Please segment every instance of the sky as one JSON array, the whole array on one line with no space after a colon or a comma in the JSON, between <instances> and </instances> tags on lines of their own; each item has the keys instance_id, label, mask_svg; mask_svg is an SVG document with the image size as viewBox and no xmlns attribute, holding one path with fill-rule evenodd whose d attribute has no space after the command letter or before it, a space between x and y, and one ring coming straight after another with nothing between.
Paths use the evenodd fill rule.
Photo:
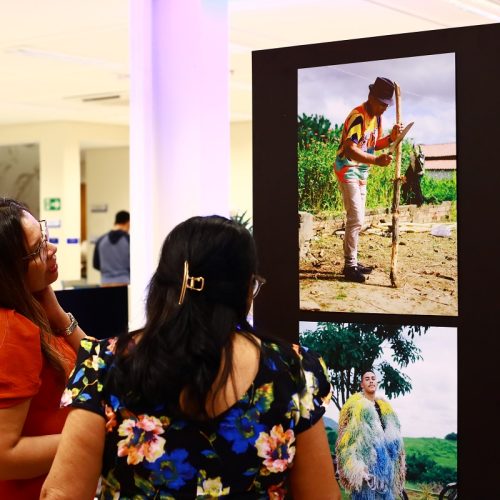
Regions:
<instances>
[{"instance_id":1,"label":"sky","mask_svg":"<svg viewBox=\"0 0 500 500\"><path fill-rule=\"evenodd\" d=\"M397 82L401 90L401 111L403 124L415 122L407 137L420 144L454 143L456 139L455 63L455 55L451 53L434 55L376 61L301 69L298 70L298 114L322 115L329 119L331 123L341 125L353 108L366 101L369 92L368 85L374 82L377 76L385 77ZM386 131L395 123L395 105L388 108L383 117L383 126Z\"/></svg>"},{"instance_id":2,"label":"sky","mask_svg":"<svg viewBox=\"0 0 500 500\"><path fill-rule=\"evenodd\" d=\"M414 342L421 350L422 360L415 362L404 369L404 373L410 377L413 388L410 394L389 400L400 419L403 437L435 437L444 438L449 432L457 432L457 376L458 372L457 357L457 332L456 328L430 327L424 335L415 337ZM338 421L338 410L332 403L327 410L326 416ZM313 330L317 324L303 322L300 326L301 331L306 329ZM390 361L390 352L387 348L384 353L384 358ZM385 396L382 390L378 390L378 394Z\"/></svg>"}]
</instances>

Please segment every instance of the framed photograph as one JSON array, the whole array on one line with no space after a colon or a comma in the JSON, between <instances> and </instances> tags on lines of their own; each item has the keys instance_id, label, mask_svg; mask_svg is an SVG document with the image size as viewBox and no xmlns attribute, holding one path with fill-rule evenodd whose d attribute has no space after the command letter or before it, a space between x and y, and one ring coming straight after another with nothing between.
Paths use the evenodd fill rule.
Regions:
<instances>
[{"instance_id":1,"label":"framed photograph","mask_svg":"<svg viewBox=\"0 0 500 500\"><path fill-rule=\"evenodd\" d=\"M360 447L354 439L346 450L338 447L338 437L344 425L356 429L355 421L343 422L339 418L342 408L345 415L348 407L362 406L372 394L375 401L384 403L388 412L396 416L399 426L396 432L401 437L406 458L406 478L404 489L410 498L418 498L426 492L438 496L448 483L457 483L457 333L455 328L394 325L317 322L300 322L301 343L322 355L331 378L333 390L331 402L327 407L324 419L331 451L340 469L342 468L342 458L335 455L349 452L355 456ZM375 440L376 424L366 421L361 424L374 426L373 432L363 438ZM386 433L391 432L390 426L381 429ZM368 377L369 386L363 382Z\"/></svg>"},{"instance_id":2,"label":"framed photograph","mask_svg":"<svg viewBox=\"0 0 500 500\"><path fill-rule=\"evenodd\" d=\"M487 488L473 477L495 475L492 463L473 458L488 455L488 440L478 440L476 405L491 401L491 383L496 377L499 323L496 314L500 301L497 285L500 279L497 193L500 182L500 170L496 156L496 141L500 134L500 123L497 117L500 106L500 69L496 61L500 52L500 24L486 25L265 50L253 53L253 229L260 260L259 272L268 282L254 305L254 322L259 331L298 342L300 322L401 325L456 329L458 368L458 433L460 437L458 472L461 496L473 498L488 497ZM346 211L334 167L346 120L353 109L365 102L378 77L397 83L400 90L400 120L402 127L414 122L402 143L401 172L395 175L395 151L389 167L369 166L366 212L358 242L356 264L374 268L363 282L346 279L344 242L346 226ZM407 190L411 164L415 165L421 152L425 162L419 185L424 199L420 207L415 190ZM383 112L380 139L390 134L396 121L396 102ZM481 412L481 429L492 429L497 425L491 413ZM397 287L391 282L393 247L397 248ZM382 187L392 190L396 179L401 191L396 204ZM447 195L430 176L435 180L450 177ZM443 214L422 214L422 209L434 207L448 210ZM306 186L320 201L319 206L305 196ZM376 157L389 152L382 146L373 153ZM393 227L400 232L395 246ZM376 178L390 172L386 179ZM303 182L307 173L310 183Z\"/></svg>"},{"instance_id":3,"label":"framed photograph","mask_svg":"<svg viewBox=\"0 0 500 500\"><path fill-rule=\"evenodd\" d=\"M300 310L319 311L457 316L458 310L457 235L455 53L441 54L298 69L298 123L297 152L298 156L299 272ZM392 239L394 183L398 141L402 143L400 164L401 192L398 210L398 242ZM393 159L386 167L352 161L345 151L348 141L375 159L386 153ZM391 105L371 105L369 94L375 93L374 83L380 81L387 82ZM406 126L403 133L392 142L380 138L389 136L396 121L396 107L400 123ZM398 286L391 286L391 264L396 259ZM394 97L393 84L398 85L398 95ZM378 152L373 147L379 142L382 146ZM396 244L398 248L397 258L393 256Z\"/></svg>"}]
</instances>

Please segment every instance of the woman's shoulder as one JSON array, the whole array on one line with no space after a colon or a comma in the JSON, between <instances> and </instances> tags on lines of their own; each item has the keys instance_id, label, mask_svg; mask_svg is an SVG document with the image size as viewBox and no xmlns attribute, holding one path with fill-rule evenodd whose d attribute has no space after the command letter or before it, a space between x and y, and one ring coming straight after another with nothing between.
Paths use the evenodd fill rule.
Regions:
<instances>
[{"instance_id":1,"label":"woman's shoulder","mask_svg":"<svg viewBox=\"0 0 500 500\"><path fill-rule=\"evenodd\" d=\"M320 355L314 351L298 344L294 344L282 342L263 340L262 343L262 349L264 356L267 356L278 359L289 367L295 367L306 370L321 371L326 371L326 367L324 362Z\"/></svg>"},{"instance_id":2,"label":"woman's shoulder","mask_svg":"<svg viewBox=\"0 0 500 500\"><path fill-rule=\"evenodd\" d=\"M80 341L80 345L79 358L83 357L83 358L96 356L100 358L106 359L114 357L116 350L116 346L118 341L118 337L113 337L102 339L97 339L88 335Z\"/></svg>"},{"instance_id":3,"label":"woman's shoulder","mask_svg":"<svg viewBox=\"0 0 500 500\"><path fill-rule=\"evenodd\" d=\"M38 327L30 320L23 315L19 313L13 309L4 308L0 307L0 324L6 324L10 326L15 326L19 325L32 330L38 331Z\"/></svg>"},{"instance_id":4,"label":"woman's shoulder","mask_svg":"<svg viewBox=\"0 0 500 500\"><path fill-rule=\"evenodd\" d=\"M331 391L328 370L322 358L316 352L298 344L288 344L279 342L267 341L262 341L262 347L263 365L274 371L279 371L286 374L295 384L299 389L301 388L326 395Z\"/></svg>"},{"instance_id":5,"label":"woman's shoulder","mask_svg":"<svg viewBox=\"0 0 500 500\"><path fill-rule=\"evenodd\" d=\"M35 346L40 346L40 330L38 326L21 314L12 309L0 308L0 348L10 346L21 346L26 345L31 348Z\"/></svg>"}]
</instances>

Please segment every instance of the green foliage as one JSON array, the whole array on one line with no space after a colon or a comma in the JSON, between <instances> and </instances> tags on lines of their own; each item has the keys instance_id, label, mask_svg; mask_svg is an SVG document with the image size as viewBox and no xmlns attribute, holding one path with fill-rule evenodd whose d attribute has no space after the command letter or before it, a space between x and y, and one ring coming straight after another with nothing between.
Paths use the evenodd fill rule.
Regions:
<instances>
[{"instance_id":1,"label":"green foliage","mask_svg":"<svg viewBox=\"0 0 500 500\"><path fill-rule=\"evenodd\" d=\"M446 440L457 441L458 435L457 437L457 433L453 432L448 434L445 437Z\"/></svg>"},{"instance_id":2,"label":"green foliage","mask_svg":"<svg viewBox=\"0 0 500 500\"><path fill-rule=\"evenodd\" d=\"M446 467L439 465L428 455L419 452L407 454L406 460L407 464L407 480L412 481L417 481L421 483L436 483L443 486L451 482L455 482L457 478L456 468Z\"/></svg>"},{"instance_id":3,"label":"green foliage","mask_svg":"<svg viewBox=\"0 0 500 500\"><path fill-rule=\"evenodd\" d=\"M309 116L303 114L298 120L298 160L299 210L312 213L325 212L337 213L343 210L342 200L333 168L342 132L342 126L335 125L332 129L330 122L322 116L315 115ZM388 207L392 205L394 168L382 168L376 167L371 169L366 204L367 208ZM402 171L403 173L409 164L412 145L409 141L404 141L402 148Z\"/></svg>"},{"instance_id":4,"label":"green foliage","mask_svg":"<svg viewBox=\"0 0 500 500\"><path fill-rule=\"evenodd\" d=\"M340 212L343 206L340 190L338 188L333 168L334 163L337 151L337 145L329 142L322 142L313 140L310 144L308 148L299 148L298 153L298 190L299 210L313 213L317 213L321 211Z\"/></svg>"},{"instance_id":5,"label":"green foliage","mask_svg":"<svg viewBox=\"0 0 500 500\"><path fill-rule=\"evenodd\" d=\"M394 180L394 169L392 165L387 167L371 167L367 187L366 207L369 209L384 207L389 208L392 204Z\"/></svg>"},{"instance_id":6,"label":"green foliage","mask_svg":"<svg viewBox=\"0 0 500 500\"><path fill-rule=\"evenodd\" d=\"M321 115L303 115L298 117L298 160L299 210L316 214L320 212L338 213L343 211L342 199L337 183L333 167L341 137L343 126L331 125L330 121ZM374 167L370 169L369 186L367 193L366 205L368 209L384 207L391 208L395 173L394 163L388 167ZM423 194L428 203L438 203L456 200L456 179L446 180L435 180L424 174L421 185ZM410 163L414 144L406 138L402 143L401 176L405 173Z\"/></svg>"},{"instance_id":7,"label":"green foliage","mask_svg":"<svg viewBox=\"0 0 500 500\"><path fill-rule=\"evenodd\" d=\"M421 183L422 194L429 203L438 204L444 201L456 201L457 197L456 177L455 173L451 179L443 179L441 180L435 179L424 173Z\"/></svg>"},{"instance_id":8,"label":"green foliage","mask_svg":"<svg viewBox=\"0 0 500 500\"><path fill-rule=\"evenodd\" d=\"M325 323L319 322L315 331L302 332L300 338L302 344L316 351L322 355L329 370L332 384L335 389L332 399L339 411L350 395L358 391L362 374L369 369L374 368L381 373L380 386L390 398L408 393L412 388L410 379L399 369L405 367L421 358L419 349L413 341L414 337L425 333L429 327L390 325L373 325L342 323ZM379 361L383 353L383 347L389 347L392 351L392 363L385 361Z\"/></svg>"},{"instance_id":9,"label":"green foliage","mask_svg":"<svg viewBox=\"0 0 500 500\"><path fill-rule=\"evenodd\" d=\"M421 476L427 471L431 468L437 463L428 456L418 452L413 454L407 454L406 460L407 468L406 478L410 481L420 481Z\"/></svg>"},{"instance_id":10,"label":"green foliage","mask_svg":"<svg viewBox=\"0 0 500 500\"><path fill-rule=\"evenodd\" d=\"M340 141L342 130L342 126L335 125L333 129L330 121L322 115L311 115L301 114L303 115L298 117L298 142L300 148L307 148L314 142L321 142L325 143L329 142L338 144Z\"/></svg>"},{"instance_id":11,"label":"green foliage","mask_svg":"<svg viewBox=\"0 0 500 500\"><path fill-rule=\"evenodd\" d=\"M457 442L439 438L411 438L405 437L404 440L405 448L407 455L414 454L420 454L428 456L440 466L451 468L456 470L457 466Z\"/></svg>"},{"instance_id":12,"label":"green foliage","mask_svg":"<svg viewBox=\"0 0 500 500\"><path fill-rule=\"evenodd\" d=\"M247 216L247 214L245 210L244 212L240 213L239 212L231 216L230 219L235 222L241 225L251 232L253 228L251 222L251 217Z\"/></svg>"}]
</instances>

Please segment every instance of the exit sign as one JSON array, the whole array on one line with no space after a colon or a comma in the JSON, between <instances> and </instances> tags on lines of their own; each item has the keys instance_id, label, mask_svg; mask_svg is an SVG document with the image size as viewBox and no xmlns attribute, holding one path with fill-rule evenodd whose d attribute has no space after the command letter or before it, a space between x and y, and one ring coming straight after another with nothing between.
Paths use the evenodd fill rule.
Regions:
<instances>
[{"instance_id":1,"label":"exit sign","mask_svg":"<svg viewBox=\"0 0 500 500\"><path fill-rule=\"evenodd\" d=\"M61 198L45 198L44 201L44 209L47 211L56 211L61 210Z\"/></svg>"}]
</instances>

